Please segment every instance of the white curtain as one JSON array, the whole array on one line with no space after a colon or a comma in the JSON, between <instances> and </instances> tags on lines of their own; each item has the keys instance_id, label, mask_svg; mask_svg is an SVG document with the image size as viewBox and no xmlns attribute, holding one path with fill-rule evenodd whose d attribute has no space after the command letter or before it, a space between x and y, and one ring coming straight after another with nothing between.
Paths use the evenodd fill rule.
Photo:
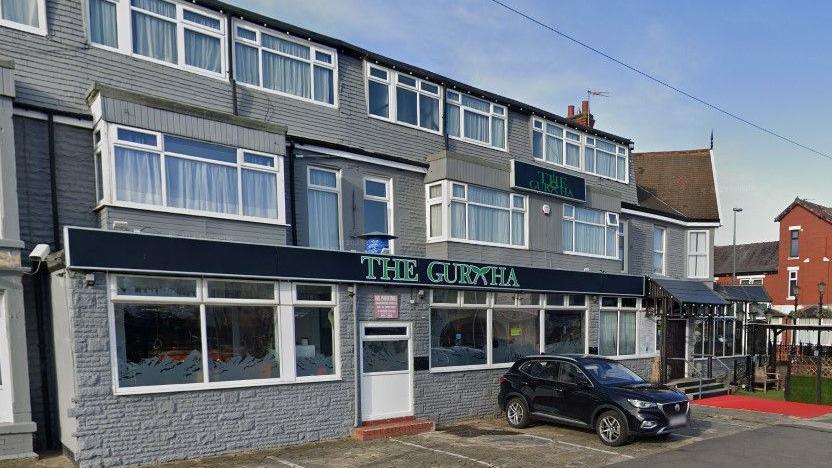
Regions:
<instances>
[{"instance_id":1,"label":"white curtain","mask_svg":"<svg viewBox=\"0 0 832 468\"><path fill-rule=\"evenodd\" d=\"M333 71L330 69L318 66L314 66L314 99L318 101L332 104L334 101L333 78Z\"/></svg>"},{"instance_id":2,"label":"white curtain","mask_svg":"<svg viewBox=\"0 0 832 468\"><path fill-rule=\"evenodd\" d=\"M264 218L276 219L278 217L277 196L277 185L276 174L267 172L243 169L241 174L242 184L242 196L243 214L247 216L254 216Z\"/></svg>"},{"instance_id":3,"label":"white curtain","mask_svg":"<svg viewBox=\"0 0 832 468\"><path fill-rule=\"evenodd\" d=\"M89 4L90 18L90 38L92 42L112 47L118 47L117 34L116 4L105 0L90 0Z\"/></svg>"},{"instance_id":4,"label":"white curtain","mask_svg":"<svg viewBox=\"0 0 832 468\"><path fill-rule=\"evenodd\" d=\"M0 0L0 10L2 10L2 18L8 20L18 23L34 27L39 27L39 19L38 4L37 0Z\"/></svg>"},{"instance_id":5,"label":"white curtain","mask_svg":"<svg viewBox=\"0 0 832 468\"><path fill-rule=\"evenodd\" d=\"M259 74L259 56L258 49L235 42L235 80L241 82L256 85L260 85Z\"/></svg>"},{"instance_id":6,"label":"white curtain","mask_svg":"<svg viewBox=\"0 0 832 468\"><path fill-rule=\"evenodd\" d=\"M566 164L572 166L576 167L580 165L580 146L571 144L566 144Z\"/></svg>"},{"instance_id":7,"label":"white curtain","mask_svg":"<svg viewBox=\"0 0 832 468\"><path fill-rule=\"evenodd\" d=\"M451 224L451 237L455 238L464 239L466 238L466 212L464 203L456 202L452 202L450 206Z\"/></svg>"},{"instance_id":8,"label":"white curtain","mask_svg":"<svg viewBox=\"0 0 832 468\"><path fill-rule=\"evenodd\" d=\"M307 98L311 97L311 82L310 66L308 63L268 52L263 50L263 85L268 88L287 93Z\"/></svg>"},{"instance_id":9,"label":"white curtain","mask_svg":"<svg viewBox=\"0 0 832 468\"><path fill-rule=\"evenodd\" d=\"M445 121L447 134L451 136L460 136L460 118L459 114L460 110L458 106L449 104L446 107L446 112Z\"/></svg>"},{"instance_id":10,"label":"white curtain","mask_svg":"<svg viewBox=\"0 0 832 468\"><path fill-rule=\"evenodd\" d=\"M488 143L489 141L489 118L480 114L464 110L464 137Z\"/></svg>"},{"instance_id":11,"label":"white curtain","mask_svg":"<svg viewBox=\"0 0 832 468\"><path fill-rule=\"evenodd\" d=\"M166 172L167 206L205 211L238 214L237 169L233 167L176 158L168 155L165 166Z\"/></svg>"},{"instance_id":12,"label":"white curtain","mask_svg":"<svg viewBox=\"0 0 832 468\"><path fill-rule=\"evenodd\" d=\"M185 58L188 65L215 72L220 74L221 68L221 42L219 38L214 37L199 33L186 29L185 32Z\"/></svg>"},{"instance_id":13,"label":"white curtain","mask_svg":"<svg viewBox=\"0 0 832 468\"><path fill-rule=\"evenodd\" d=\"M338 193L332 192L310 189L308 190L309 246L313 247L338 250L340 246L339 238Z\"/></svg>"},{"instance_id":14,"label":"white curtain","mask_svg":"<svg viewBox=\"0 0 832 468\"><path fill-rule=\"evenodd\" d=\"M492 140L491 145L502 149L505 145L505 121L501 119L496 118L492 118L491 123L492 136Z\"/></svg>"},{"instance_id":15,"label":"white curtain","mask_svg":"<svg viewBox=\"0 0 832 468\"><path fill-rule=\"evenodd\" d=\"M599 355L611 356L617 354L617 334L618 322L617 312L602 311L600 315L600 332Z\"/></svg>"},{"instance_id":16,"label":"white curtain","mask_svg":"<svg viewBox=\"0 0 832 468\"><path fill-rule=\"evenodd\" d=\"M511 233L512 241L511 241L513 245L523 245L525 237L524 231L525 227L524 218L524 214L521 212L512 212L511 216L512 226L512 231Z\"/></svg>"},{"instance_id":17,"label":"white curtain","mask_svg":"<svg viewBox=\"0 0 832 468\"><path fill-rule=\"evenodd\" d=\"M135 53L156 59L173 63L178 63L176 32L176 24L171 22L134 11L132 14L133 20L133 28L132 32L133 42L133 49Z\"/></svg>"},{"instance_id":18,"label":"white curtain","mask_svg":"<svg viewBox=\"0 0 832 468\"><path fill-rule=\"evenodd\" d=\"M509 211L505 210L474 205L468 205L468 234L469 239L474 240L507 244L509 243L509 224L510 220Z\"/></svg>"},{"instance_id":19,"label":"white curtain","mask_svg":"<svg viewBox=\"0 0 832 468\"><path fill-rule=\"evenodd\" d=\"M606 255L610 257L615 257L617 253L616 248L617 226L606 226Z\"/></svg>"},{"instance_id":20,"label":"white curtain","mask_svg":"<svg viewBox=\"0 0 832 468\"><path fill-rule=\"evenodd\" d=\"M604 227L579 223L575 223L575 251L595 255L604 255L605 251L604 246L604 239L605 231Z\"/></svg>"},{"instance_id":21,"label":"white curtain","mask_svg":"<svg viewBox=\"0 0 832 468\"><path fill-rule=\"evenodd\" d=\"M585 153L584 157L585 163L584 169L589 172L595 172L595 150L591 148L585 147Z\"/></svg>"},{"instance_id":22,"label":"white curtain","mask_svg":"<svg viewBox=\"0 0 832 468\"><path fill-rule=\"evenodd\" d=\"M554 137L546 134L546 154L545 159L550 162L554 162L559 164L563 164L563 140Z\"/></svg>"},{"instance_id":23,"label":"white curtain","mask_svg":"<svg viewBox=\"0 0 832 468\"><path fill-rule=\"evenodd\" d=\"M562 226L562 247L564 251L573 251L574 244L573 233L573 226L574 222L570 220L564 220Z\"/></svg>"},{"instance_id":24,"label":"white curtain","mask_svg":"<svg viewBox=\"0 0 832 468\"><path fill-rule=\"evenodd\" d=\"M420 94L419 98L420 120L419 124L421 127L436 131L439 131L439 99Z\"/></svg>"},{"instance_id":25,"label":"white curtain","mask_svg":"<svg viewBox=\"0 0 832 468\"><path fill-rule=\"evenodd\" d=\"M443 235L442 204L434 204L430 206L430 236L435 237Z\"/></svg>"},{"instance_id":26,"label":"white curtain","mask_svg":"<svg viewBox=\"0 0 832 468\"><path fill-rule=\"evenodd\" d=\"M161 173L160 156L155 153L116 147L115 150L116 194L118 200L138 203L162 205L161 187Z\"/></svg>"},{"instance_id":27,"label":"white curtain","mask_svg":"<svg viewBox=\"0 0 832 468\"><path fill-rule=\"evenodd\" d=\"M597 160L597 173L604 176L615 177L616 173L616 165L615 156L600 150L596 150Z\"/></svg>"},{"instance_id":28,"label":"white curtain","mask_svg":"<svg viewBox=\"0 0 832 468\"><path fill-rule=\"evenodd\" d=\"M636 312L620 312L619 333L620 345L619 354L624 355L629 355L636 354L636 342L635 338L636 330Z\"/></svg>"}]
</instances>

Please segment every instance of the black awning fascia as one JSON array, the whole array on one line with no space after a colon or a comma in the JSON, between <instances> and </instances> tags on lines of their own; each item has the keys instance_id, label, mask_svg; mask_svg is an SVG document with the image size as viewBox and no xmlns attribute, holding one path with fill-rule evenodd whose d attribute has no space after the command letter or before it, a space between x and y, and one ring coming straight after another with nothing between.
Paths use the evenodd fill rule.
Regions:
<instances>
[{"instance_id":1,"label":"black awning fascia","mask_svg":"<svg viewBox=\"0 0 832 468\"><path fill-rule=\"evenodd\" d=\"M717 306L728 305L728 303L710 288L702 282L696 281L681 280L662 278L651 278L648 279L671 298L682 305L692 305Z\"/></svg>"},{"instance_id":2,"label":"black awning fascia","mask_svg":"<svg viewBox=\"0 0 832 468\"><path fill-rule=\"evenodd\" d=\"M732 302L747 302L764 303L771 302L771 299L763 286L759 285L724 285L714 284L714 291L727 301Z\"/></svg>"}]
</instances>

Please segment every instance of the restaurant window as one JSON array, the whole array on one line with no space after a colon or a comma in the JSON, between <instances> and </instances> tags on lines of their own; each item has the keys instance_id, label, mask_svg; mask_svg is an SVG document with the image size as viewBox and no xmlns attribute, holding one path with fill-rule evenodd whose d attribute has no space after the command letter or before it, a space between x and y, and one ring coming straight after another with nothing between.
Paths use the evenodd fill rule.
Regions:
<instances>
[{"instance_id":1,"label":"restaurant window","mask_svg":"<svg viewBox=\"0 0 832 468\"><path fill-rule=\"evenodd\" d=\"M274 282L117 275L110 278L113 309L114 370L117 393L146 393L195 389L271 384L336 376L336 305L332 285L315 285L329 292L313 291L314 300L301 299L308 296L279 294L281 288L288 291L294 285ZM296 342L294 346L279 339L292 334L281 333L282 326L292 331ZM295 368L285 369L282 365L289 359L295 360ZM282 307L277 297L288 297Z\"/></svg>"},{"instance_id":2,"label":"restaurant window","mask_svg":"<svg viewBox=\"0 0 832 468\"><path fill-rule=\"evenodd\" d=\"M376 233L393 234L393 205L392 201L393 195L391 179L371 177L364 178L364 198L363 203L364 229L364 233Z\"/></svg>"},{"instance_id":3,"label":"restaurant window","mask_svg":"<svg viewBox=\"0 0 832 468\"><path fill-rule=\"evenodd\" d=\"M790 233L789 256L791 258L799 258L799 238L800 228L790 228L789 233Z\"/></svg>"},{"instance_id":4,"label":"restaurant window","mask_svg":"<svg viewBox=\"0 0 832 468\"><path fill-rule=\"evenodd\" d=\"M666 229L663 227L653 225L653 245L652 249L653 253L652 258L652 271L654 274L665 275L665 260L666 238Z\"/></svg>"},{"instance_id":5,"label":"restaurant window","mask_svg":"<svg viewBox=\"0 0 832 468\"><path fill-rule=\"evenodd\" d=\"M236 22L234 26L234 75L237 82L281 95L314 103L330 106L336 106L337 74L337 52L333 49L275 31L262 28L248 23Z\"/></svg>"},{"instance_id":6,"label":"restaurant window","mask_svg":"<svg viewBox=\"0 0 832 468\"><path fill-rule=\"evenodd\" d=\"M255 221L277 224L284 222L286 211L282 209L284 194L283 162L280 156L196 140L163 133L110 124L102 126L101 130L107 129L107 140L96 143L96 181L102 186L96 190L103 201L114 205L168 212Z\"/></svg>"},{"instance_id":7,"label":"restaurant window","mask_svg":"<svg viewBox=\"0 0 832 468\"><path fill-rule=\"evenodd\" d=\"M318 167L308 166L307 202L309 247L336 250L340 249L341 242L340 225L340 173L335 170Z\"/></svg>"},{"instance_id":8,"label":"restaurant window","mask_svg":"<svg viewBox=\"0 0 832 468\"><path fill-rule=\"evenodd\" d=\"M640 299L628 298L602 297L601 302L599 338L599 354L605 356L620 356L635 355L637 351L637 311L640 307Z\"/></svg>"},{"instance_id":9,"label":"restaurant window","mask_svg":"<svg viewBox=\"0 0 832 468\"><path fill-rule=\"evenodd\" d=\"M707 278L709 267L709 248L708 231L688 231L687 254L688 278Z\"/></svg>"},{"instance_id":10,"label":"restaurant window","mask_svg":"<svg viewBox=\"0 0 832 468\"><path fill-rule=\"evenodd\" d=\"M527 246L528 239L526 234L527 214L527 196L505 192L484 187L450 181L444 181L440 183L427 186L427 225L429 241L451 240L477 244L523 248Z\"/></svg>"},{"instance_id":11,"label":"restaurant window","mask_svg":"<svg viewBox=\"0 0 832 468\"><path fill-rule=\"evenodd\" d=\"M87 0L89 42L93 44L159 63L171 65L193 72L224 79L225 75L226 40L225 21L222 15L184 2L160 0Z\"/></svg>"},{"instance_id":12,"label":"restaurant window","mask_svg":"<svg viewBox=\"0 0 832 468\"><path fill-rule=\"evenodd\" d=\"M585 313L585 296L571 295L505 292L490 292L470 290L463 291L436 289L431 293L431 369L442 370L462 369L472 367L506 367L521 357L542 353L584 353L586 344ZM541 334L541 321L544 329Z\"/></svg>"},{"instance_id":13,"label":"restaurant window","mask_svg":"<svg viewBox=\"0 0 832 468\"><path fill-rule=\"evenodd\" d=\"M453 138L477 144L489 146L502 150L506 150L506 126L507 108L472 96L454 91L446 90L446 101L445 118L447 135Z\"/></svg>"},{"instance_id":14,"label":"restaurant window","mask_svg":"<svg viewBox=\"0 0 832 468\"><path fill-rule=\"evenodd\" d=\"M572 205L564 204L563 209L562 238L564 252L568 253L614 259L618 259L619 252L618 241L619 217L617 213L606 212Z\"/></svg>"},{"instance_id":15,"label":"restaurant window","mask_svg":"<svg viewBox=\"0 0 832 468\"><path fill-rule=\"evenodd\" d=\"M395 71L367 63L368 95L368 111L371 116L422 129L440 134L441 98L442 88L436 84L416 77L412 75Z\"/></svg>"},{"instance_id":16,"label":"restaurant window","mask_svg":"<svg viewBox=\"0 0 832 468\"><path fill-rule=\"evenodd\" d=\"M0 0L0 26L7 27L27 32L43 35L47 35L46 12L45 0Z\"/></svg>"}]
</instances>

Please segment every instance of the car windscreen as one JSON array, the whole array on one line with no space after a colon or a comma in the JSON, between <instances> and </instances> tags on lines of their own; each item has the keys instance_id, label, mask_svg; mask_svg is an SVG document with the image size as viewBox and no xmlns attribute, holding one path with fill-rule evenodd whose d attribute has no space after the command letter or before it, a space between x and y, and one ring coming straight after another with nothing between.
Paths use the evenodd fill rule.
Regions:
<instances>
[{"instance_id":1,"label":"car windscreen","mask_svg":"<svg viewBox=\"0 0 832 468\"><path fill-rule=\"evenodd\" d=\"M582 363L582 368L601 384L606 385L627 385L644 383L644 380L624 365L616 362L603 360L590 360Z\"/></svg>"}]
</instances>

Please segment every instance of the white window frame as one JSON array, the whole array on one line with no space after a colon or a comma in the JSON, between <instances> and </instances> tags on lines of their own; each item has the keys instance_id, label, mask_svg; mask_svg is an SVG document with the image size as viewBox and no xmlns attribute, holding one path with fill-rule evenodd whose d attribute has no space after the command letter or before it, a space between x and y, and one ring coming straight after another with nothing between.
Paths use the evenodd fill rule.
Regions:
<instances>
[{"instance_id":1,"label":"white window frame","mask_svg":"<svg viewBox=\"0 0 832 468\"><path fill-rule=\"evenodd\" d=\"M629 222L622 219L619 215L618 243L619 241L618 250L622 257L620 258L622 267L621 272L625 273L629 271L629 246L627 240L629 233Z\"/></svg>"},{"instance_id":2,"label":"white window frame","mask_svg":"<svg viewBox=\"0 0 832 468\"><path fill-rule=\"evenodd\" d=\"M738 281L740 285L762 285L764 281L765 275L738 275Z\"/></svg>"},{"instance_id":3,"label":"white window frame","mask_svg":"<svg viewBox=\"0 0 832 468\"><path fill-rule=\"evenodd\" d=\"M237 43L257 49L258 55L258 76L259 86L237 80L236 84L245 87L326 107L339 108L339 99L338 54L336 49L321 45L314 42L296 37L242 20L236 20L232 22L233 44ZM311 93L309 98L265 87L263 83L263 52L264 48L270 53L290 58L294 60L305 62L310 65L310 81ZM315 65L332 70L333 82L333 103L314 100L314 69ZM265 47L261 45L262 41L261 37L263 33L307 47L310 51L309 59L305 59ZM256 34L256 41L237 36L237 32L240 27ZM316 52L321 52L332 57L332 63L324 62L316 59ZM236 67L236 60L233 60L234 76L239 76Z\"/></svg>"},{"instance_id":4,"label":"white window frame","mask_svg":"<svg viewBox=\"0 0 832 468\"><path fill-rule=\"evenodd\" d=\"M407 74L371 63L365 61L365 93L367 97L367 113L369 117L436 134L441 135L443 131L444 115L443 95L444 87L436 83L419 78L411 74ZM417 124L412 124L398 120L397 109L397 86L416 93ZM369 88L370 82L376 82L387 87L388 95L388 116L386 117L370 113ZM421 107L420 94L431 98L435 98L438 102L439 129L435 130L423 127L419 123L421 119ZM399 82L399 75L413 79L417 82L415 87ZM370 74L373 69L382 71L387 75L386 80ZM423 84L437 87L437 94L423 88Z\"/></svg>"},{"instance_id":5,"label":"white window frame","mask_svg":"<svg viewBox=\"0 0 832 468\"><path fill-rule=\"evenodd\" d=\"M46 10L46 0L31 0L36 3L38 11L38 26L34 27L26 24L16 22L2 18L2 11L0 11L0 27L6 27L29 33L45 36L48 34L48 30ZM0 5L0 10L2 9L2 5Z\"/></svg>"},{"instance_id":6,"label":"white window frame","mask_svg":"<svg viewBox=\"0 0 832 468\"><path fill-rule=\"evenodd\" d=\"M362 181L363 201L373 201L385 203L387 209L388 235L395 235L394 205L393 178L376 176L365 176ZM367 194L366 185L368 181L385 184L386 190L386 197L380 197ZM390 239L389 244L390 255L394 253L394 239ZM366 219L366 211L362 204L363 215Z\"/></svg>"},{"instance_id":7,"label":"white window frame","mask_svg":"<svg viewBox=\"0 0 832 468\"><path fill-rule=\"evenodd\" d=\"M800 249L800 236L801 226L789 226L789 235L788 252L787 259L799 259ZM797 241L797 255L793 257L791 249L792 241L792 237L796 231L797 233L797 239L793 239Z\"/></svg>"},{"instance_id":8,"label":"white window frame","mask_svg":"<svg viewBox=\"0 0 832 468\"><path fill-rule=\"evenodd\" d=\"M9 344L9 323L5 291L0 289L0 423L8 423L13 422L13 391L11 365L11 348Z\"/></svg>"},{"instance_id":9,"label":"white window frame","mask_svg":"<svg viewBox=\"0 0 832 468\"><path fill-rule=\"evenodd\" d=\"M618 232L618 228L620 217L618 213L602 211L586 207L581 207L564 203L561 222L567 221L572 222L572 250L563 249L563 254L613 260L621 260L618 258L619 252L618 243L620 240ZM604 228L604 252L608 251L606 230L614 228L616 232L615 238L616 244L613 251L615 252L613 256L585 253L574 250L575 246L576 233L575 224L584 224ZM604 218L605 222L603 225L582 221L578 221L574 215L574 210L579 208L596 211L604 213ZM569 207L572 211L572 215L566 215Z\"/></svg>"},{"instance_id":10,"label":"white window frame","mask_svg":"<svg viewBox=\"0 0 832 468\"><path fill-rule=\"evenodd\" d=\"M710 232L707 230L688 230L686 236L686 277L698 279L710 278ZM696 252L691 250L692 248L691 235L701 233L705 233L705 248L704 252ZM705 257L705 271L700 275L691 274L691 257Z\"/></svg>"},{"instance_id":11,"label":"white window frame","mask_svg":"<svg viewBox=\"0 0 832 468\"><path fill-rule=\"evenodd\" d=\"M598 337L599 355L600 351L601 334L600 317L601 312L617 312L616 331L616 355L602 355L604 357L615 360L648 357L653 356L655 353L644 354L639 352L639 347L641 335L640 330L643 320L645 320L642 300L639 298L635 298L636 302L636 307L624 307L622 304L622 297L617 297L617 306L603 306L603 299L599 296L599 324ZM635 354L621 354L620 323L620 318L622 312L635 314ZM653 335L656 335L654 330Z\"/></svg>"},{"instance_id":12,"label":"white window frame","mask_svg":"<svg viewBox=\"0 0 832 468\"><path fill-rule=\"evenodd\" d=\"M342 196L341 189L342 185L341 176L341 171L337 169L311 164L306 167L306 188L307 192L310 190L315 190L335 193L337 196L338 220L339 250L343 250L344 246L343 211L342 206ZM311 170L325 171L334 174L336 178L336 186L335 188L313 184L311 182ZM307 219L307 231L309 228L309 219Z\"/></svg>"},{"instance_id":13,"label":"white window frame","mask_svg":"<svg viewBox=\"0 0 832 468\"><path fill-rule=\"evenodd\" d=\"M529 310L537 312L538 316L539 338L538 336L539 354L545 354L545 312L550 311L579 311L583 313L584 339L584 352L588 354L589 346L589 318L590 302L588 297L584 296L584 305L575 306L567 303L560 305L548 305L546 299L547 293L541 292L533 292L513 293L509 291L499 291L503 293L515 294L514 304L495 304L496 292L486 292L486 302L479 304L464 303L464 290L457 290L457 298L455 302L449 303L439 303L433 301L433 290L431 290L430 303L430 309L486 310L486 364L456 366L434 367L432 363L432 351L429 355L430 364L429 373L448 373L484 369L506 369L512 366L514 362L504 363L493 363L493 320L495 311L510 310L508 311ZM520 305L520 294L538 294L540 301L536 304ZM429 314L428 330L432 330L432 310ZM581 295L567 295L565 297L580 296Z\"/></svg>"},{"instance_id":14,"label":"white window frame","mask_svg":"<svg viewBox=\"0 0 832 468\"><path fill-rule=\"evenodd\" d=\"M653 274L666 275L667 241L667 228L663 226L653 225L653 236L652 243L653 241L652 252L653 256L651 256L651 271ZM653 257L656 254L661 254L662 260L661 271L653 271ZM655 235L656 231L661 231L661 250L656 250L655 239Z\"/></svg>"},{"instance_id":15,"label":"white window frame","mask_svg":"<svg viewBox=\"0 0 832 468\"><path fill-rule=\"evenodd\" d=\"M255 387L310 382L333 381L341 380L340 344L340 323L338 289L336 285L329 285L332 289L331 301L297 301L295 291L298 283L242 280L234 278L177 278L197 281L196 295L191 297L124 296L118 294L116 278L120 276L144 276L127 274L108 274L108 311L112 388L114 396L165 393L214 389ZM118 380L118 350L115 314L115 306L119 303L142 304L190 304L199 306L203 381L195 383L144 386L138 387L120 387ZM230 304L271 306L274 310L275 336L280 365L280 377L275 378L209 382L210 377L207 348L206 305L228 305ZM296 376L296 362L294 327L294 307L328 307L334 309L333 348L333 374L322 376ZM209 298L207 292L207 282L212 280L242 282L272 283L275 291L274 299L225 299Z\"/></svg>"},{"instance_id":16,"label":"white window frame","mask_svg":"<svg viewBox=\"0 0 832 468\"><path fill-rule=\"evenodd\" d=\"M102 121L97 126L93 134L100 131L101 139L97 144L94 140L95 152L101 150L102 156L102 179L104 186L103 200L97 202L98 206L106 205L169 213L253 222L277 225L286 225L284 162L282 156L237 147L237 163L231 163L206 159L164 151L164 140L165 133L117 124L109 124ZM167 206L167 190L165 160L166 156L237 168L238 213L223 213ZM160 158L160 168L162 205L157 205L126 201L117 199L115 160L115 146L156 153ZM243 215L242 180L242 173L244 169L276 174L276 199L277 219ZM117 133L120 129L155 135L158 143L154 146L117 140ZM273 158L275 166L269 167L245 162L244 157L246 153ZM202 140L194 140L199 142L222 145Z\"/></svg>"},{"instance_id":17,"label":"white window frame","mask_svg":"<svg viewBox=\"0 0 832 468\"><path fill-rule=\"evenodd\" d=\"M629 159L630 153L627 147L611 141L581 132L541 118L532 116L530 120L530 137L533 148L534 133L540 133L542 141L542 157L533 156L535 161L556 166L622 183L629 184ZM588 149L597 150L596 141L602 141L615 146L616 176L612 177L598 173L597 154L594 153L593 170L587 167L585 158ZM546 151L547 141L546 134L561 140L562 162L546 160ZM567 144L576 144L579 148L579 164L575 166L566 163L566 148ZM623 177L617 173L619 159L624 160L624 172ZM578 135L579 140L574 140L567 138L567 132ZM561 135L548 132L550 128L561 130ZM601 150L608 153L606 150Z\"/></svg>"},{"instance_id":18,"label":"white window frame","mask_svg":"<svg viewBox=\"0 0 832 468\"><path fill-rule=\"evenodd\" d=\"M799 267L787 267L787 300L794 300L795 296L792 293L792 281L796 285L798 285L799 271Z\"/></svg>"},{"instance_id":19,"label":"white window frame","mask_svg":"<svg viewBox=\"0 0 832 468\"><path fill-rule=\"evenodd\" d=\"M470 184L446 179L438 182L425 185L427 243L446 242L456 242L497 247L529 250L529 201L528 196L512 192L508 192L488 187L482 187L491 190L500 191L509 195L509 208L496 207L468 201L468 188ZM468 239L468 208L471 205L504 210L509 212L509 244ZM463 203L466 209L465 230L465 238L461 238L452 236L451 223L451 213L450 206L451 202ZM511 244L512 230L511 213L517 213L522 211L524 218L524 237L522 245ZM430 237L430 225L431 221L430 207L441 203L442 209L442 235ZM430 188L441 184L442 194L441 198L430 198ZM453 197L452 192L454 185L464 187L465 198ZM523 208L516 208L514 203L515 198L523 200Z\"/></svg>"},{"instance_id":20,"label":"white window frame","mask_svg":"<svg viewBox=\"0 0 832 468\"><path fill-rule=\"evenodd\" d=\"M162 0L176 5L176 19L170 18L133 7L130 0L106 0L116 5L117 33L118 47L113 47L91 41L89 0L85 0L84 7L87 43L93 47L99 48L127 55L139 59L187 71L212 78L228 81L228 73L227 66L229 54L227 43L226 19L223 15L190 2L184 2L180 0ZM176 24L177 56L177 64L139 54L133 52L132 33L132 13L134 9L151 16ZM220 69L219 73L186 64L184 30L189 29L199 33L220 39ZM195 13L215 19L219 22L219 30L185 20L184 15L184 10L189 10Z\"/></svg>"},{"instance_id":21,"label":"white window frame","mask_svg":"<svg viewBox=\"0 0 832 468\"><path fill-rule=\"evenodd\" d=\"M448 134L448 138L465 142L505 152L508 152L508 141L509 137L508 120L508 111L506 107L469 94L454 90L446 89L446 106L457 106L459 109L459 136L456 136ZM465 110L488 118L489 126L489 141L485 142L475 139L465 137L464 114ZM493 138L492 123L493 119L501 119L504 124L504 141L502 147L492 145ZM465 106L462 102L462 95L466 95L471 98L488 103L491 111L487 112ZM458 97L452 98L453 94ZM444 126L447 128L447 121Z\"/></svg>"}]
</instances>

